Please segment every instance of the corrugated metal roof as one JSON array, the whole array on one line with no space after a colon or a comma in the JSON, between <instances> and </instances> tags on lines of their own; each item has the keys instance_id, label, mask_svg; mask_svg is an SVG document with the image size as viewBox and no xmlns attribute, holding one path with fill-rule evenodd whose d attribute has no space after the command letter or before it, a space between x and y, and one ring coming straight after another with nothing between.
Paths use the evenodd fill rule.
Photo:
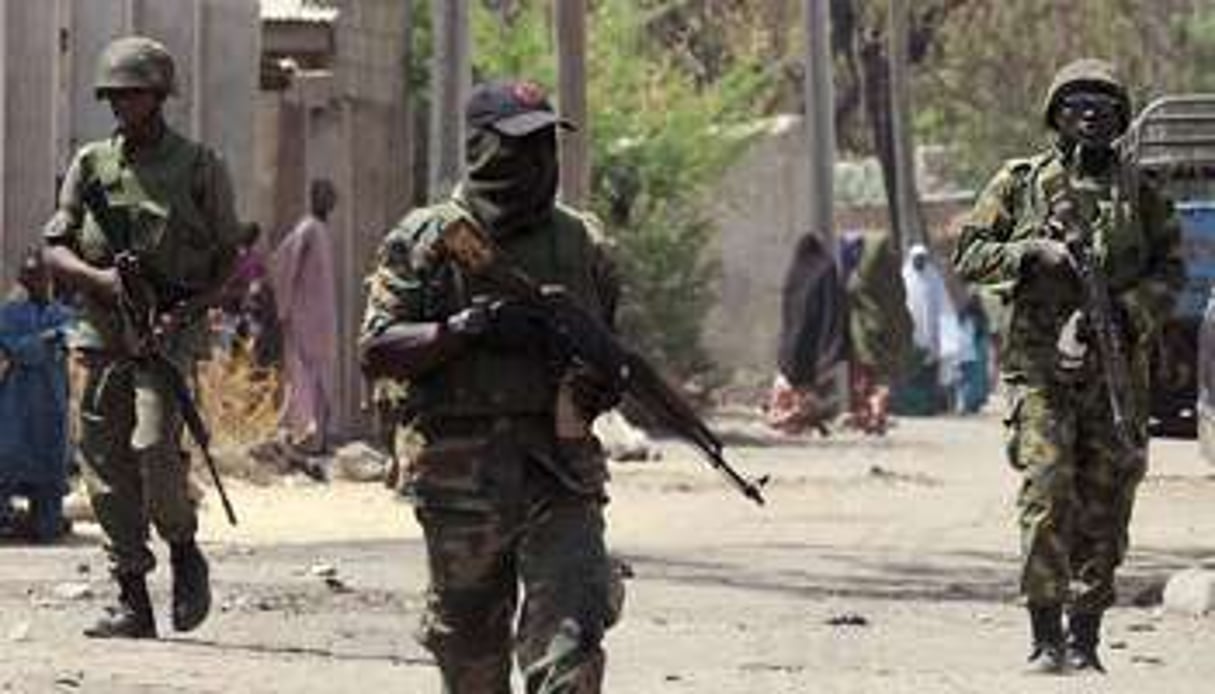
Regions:
<instances>
[{"instance_id":1,"label":"corrugated metal roof","mask_svg":"<svg viewBox=\"0 0 1215 694\"><path fill-rule=\"evenodd\" d=\"M327 23L332 22L337 18L339 11L332 0L260 0L260 13L262 21L290 21L314 23Z\"/></svg>"}]
</instances>

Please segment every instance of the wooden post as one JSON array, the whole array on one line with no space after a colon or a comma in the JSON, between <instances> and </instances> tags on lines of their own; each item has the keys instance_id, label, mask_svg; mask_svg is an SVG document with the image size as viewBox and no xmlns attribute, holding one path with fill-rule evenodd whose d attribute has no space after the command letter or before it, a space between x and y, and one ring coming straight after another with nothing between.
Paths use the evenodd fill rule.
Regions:
<instances>
[{"instance_id":1,"label":"wooden post","mask_svg":"<svg viewBox=\"0 0 1215 694\"><path fill-rule=\"evenodd\" d=\"M142 18L142 3L138 0L125 0L123 7L124 17L124 28L127 34L137 34L141 33L143 25Z\"/></svg>"},{"instance_id":2,"label":"wooden post","mask_svg":"<svg viewBox=\"0 0 1215 694\"><path fill-rule=\"evenodd\" d=\"M402 4L401 29L402 33L398 63L401 67L397 83L398 95L400 102L400 121L397 145L397 167L400 177L397 193L399 203L392 212L394 216L401 215L412 206L414 190L415 152L414 121L414 102L408 77L408 69L412 64L414 52L413 43L413 0L407 0Z\"/></svg>"},{"instance_id":3,"label":"wooden post","mask_svg":"<svg viewBox=\"0 0 1215 694\"><path fill-rule=\"evenodd\" d=\"M826 247L835 252L833 200L833 180L835 156L834 99L832 60L829 36L830 19L829 0L805 0L806 65L804 86L806 123L810 157L808 195L810 231L820 236Z\"/></svg>"},{"instance_id":4,"label":"wooden post","mask_svg":"<svg viewBox=\"0 0 1215 694\"><path fill-rule=\"evenodd\" d=\"M591 178L589 150L589 122L587 108L585 53L586 55L586 0L554 0L556 41L558 49L558 105L561 116L575 123L577 130L559 132L561 182L560 187L562 201L574 207L581 207L587 204L590 192Z\"/></svg>"},{"instance_id":5,"label":"wooden post","mask_svg":"<svg viewBox=\"0 0 1215 694\"><path fill-rule=\"evenodd\" d=\"M74 19L73 3L69 0L56 0L55 5L56 49L53 69L54 79L54 94L52 127L53 131L53 165L57 176L65 172L73 155L76 144L73 139L74 128L71 95L74 76L72 70L74 61L73 56L76 29Z\"/></svg>"},{"instance_id":6,"label":"wooden post","mask_svg":"<svg viewBox=\"0 0 1215 694\"><path fill-rule=\"evenodd\" d=\"M428 184L429 198L434 201L445 197L459 181L463 173L464 147L464 124L463 109L471 78L469 51L468 0L445 0L439 3L432 3L435 45L432 67L432 101Z\"/></svg>"},{"instance_id":7,"label":"wooden post","mask_svg":"<svg viewBox=\"0 0 1215 694\"><path fill-rule=\"evenodd\" d=\"M891 114L891 130L895 167L896 205L897 211L895 218L900 228L895 230L901 246L900 251L905 252L912 244L925 242L925 235L919 209L915 176L915 156L911 125L908 40L908 4L906 0L889 0L889 42Z\"/></svg>"},{"instance_id":8,"label":"wooden post","mask_svg":"<svg viewBox=\"0 0 1215 694\"><path fill-rule=\"evenodd\" d=\"M206 71L206 24L207 19L206 2L196 1L193 7L191 34L191 61L189 79L191 88L189 98L191 136L196 140L205 141L205 118L202 106L204 102Z\"/></svg>"}]
</instances>

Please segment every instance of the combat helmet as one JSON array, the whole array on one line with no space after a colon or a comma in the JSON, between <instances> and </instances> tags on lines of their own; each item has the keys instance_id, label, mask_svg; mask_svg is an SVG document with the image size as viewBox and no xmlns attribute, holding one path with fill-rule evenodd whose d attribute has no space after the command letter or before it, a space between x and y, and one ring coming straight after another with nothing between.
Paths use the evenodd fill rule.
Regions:
<instances>
[{"instance_id":1,"label":"combat helmet","mask_svg":"<svg viewBox=\"0 0 1215 694\"><path fill-rule=\"evenodd\" d=\"M1105 60L1090 58L1081 58L1067 64L1057 72L1047 92L1043 107L1043 113L1046 125L1054 130L1057 126L1055 121L1060 99L1068 92L1079 87L1095 88L1115 96L1122 102L1123 130L1129 125L1131 114L1131 100L1126 88L1117 75L1114 66Z\"/></svg>"},{"instance_id":2,"label":"combat helmet","mask_svg":"<svg viewBox=\"0 0 1215 694\"><path fill-rule=\"evenodd\" d=\"M116 39L108 44L99 58L94 89L95 98L103 99L108 91L128 89L147 89L165 96L177 93L174 63L172 56L161 43L143 36L128 36Z\"/></svg>"}]
</instances>

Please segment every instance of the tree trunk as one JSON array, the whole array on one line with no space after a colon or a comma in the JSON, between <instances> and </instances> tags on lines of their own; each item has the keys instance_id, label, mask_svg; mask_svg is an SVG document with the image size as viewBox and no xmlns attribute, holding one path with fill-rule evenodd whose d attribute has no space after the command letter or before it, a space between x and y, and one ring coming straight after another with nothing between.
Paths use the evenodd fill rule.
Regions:
<instances>
[{"instance_id":1,"label":"tree trunk","mask_svg":"<svg viewBox=\"0 0 1215 694\"><path fill-rule=\"evenodd\" d=\"M859 53L860 77L864 106L868 118L875 153L880 165L887 204L889 229L895 248L901 248L901 239L899 235L902 225L898 216L896 167L891 124L891 110L889 65L883 35L872 32L862 40Z\"/></svg>"}]
</instances>

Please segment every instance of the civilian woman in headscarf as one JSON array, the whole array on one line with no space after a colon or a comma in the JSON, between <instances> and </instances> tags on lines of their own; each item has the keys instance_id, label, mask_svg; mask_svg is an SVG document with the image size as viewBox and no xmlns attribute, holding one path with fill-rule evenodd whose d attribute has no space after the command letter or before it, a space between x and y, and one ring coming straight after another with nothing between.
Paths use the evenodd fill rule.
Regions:
<instances>
[{"instance_id":1,"label":"civilian woman in headscarf","mask_svg":"<svg viewBox=\"0 0 1215 694\"><path fill-rule=\"evenodd\" d=\"M799 239L785 277L782 293L782 318L778 349L778 371L773 384L768 405L768 422L773 427L791 435L813 427L826 434L826 421L834 408L830 401L833 369L845 356L846 301L834 258L815 233L806 233Z\"/></svg>"},{"instance_id":2,"label":"civilian woman in headscarf","mask_svg":"<svg viewBox=\"0 0 1215 694\"><path fill-rule=\"evenodd\" d=\"M898 256L886 235L866 236L859 232L846 232L841 239L841 261L848 301L849 364L851 403L847 424L865 433L883 435L888 427L888 413L891 385L898 377L910 355L913 326L906 302L906 295L900 271Z\"/></svg>"}]
</instances>

